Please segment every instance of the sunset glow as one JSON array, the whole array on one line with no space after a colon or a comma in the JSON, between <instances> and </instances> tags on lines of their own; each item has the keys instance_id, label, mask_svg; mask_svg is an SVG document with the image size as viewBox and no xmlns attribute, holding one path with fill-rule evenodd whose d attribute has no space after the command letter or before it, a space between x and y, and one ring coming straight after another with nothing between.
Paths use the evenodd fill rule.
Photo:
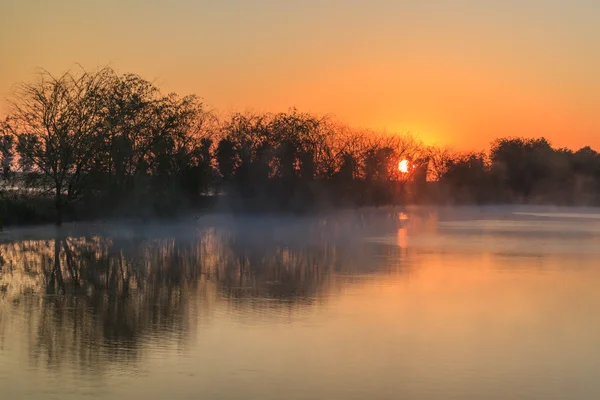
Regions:
<instances>
[{"instance_id":1,"label":"sunset glow","mask_svg":"<svg viewBox=\"0 0 600 400\"><path fill-rule=\"evenodd\" d=\"M422 2L417 0L368 2L326 1L291 2L226 0L222 1L127 2L108 0L101 2L61 1L61 7L53 7L45 0L27 0L0 7L0 37L11 39L0 41L0 53L5 56L0 66L0 117L7 115L8 98L18 83L34 79L37 68L44 68L57 75L79 63L88 69L109 65L121 72L134 72L156 83L166 91L200 96L210 108L224 113L248 110L279 112L292 107L322 115L331 115L347 125L391 132L412 132L428 144L454 145L458 150L479 150L499 136L544 136L559 147L578 148L587 145L600 149L600 121L597 117L597 106L600 102L600 56L595 49L600 37L596 16L600 15L600 2L577 0L571 1L478 2L467 0Z\"/></svg>"},{"instance_id":2,"label":"sunset glow","mask_svg":"<svg viewBox=\"0 0 600 400\"><path fill-rule=\"evenodd\" d=\"M405 160L400 161L399 166L398 168L400 172L404 173L408 173L409 171L409 164L408 160L404 159Z\"/></svg>"}]
</instances>

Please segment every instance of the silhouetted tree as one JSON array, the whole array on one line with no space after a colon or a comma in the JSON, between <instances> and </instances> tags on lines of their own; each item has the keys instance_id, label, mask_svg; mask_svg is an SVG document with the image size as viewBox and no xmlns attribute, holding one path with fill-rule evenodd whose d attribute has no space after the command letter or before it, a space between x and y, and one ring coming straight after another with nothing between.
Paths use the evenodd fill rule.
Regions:
<instances>
[{"instance_id":1,"label":"silhouetted tree","mask_svg":"<svg viewBox=\"0 0 600 400\"><path fill-rule=\"evenodd\" d=\"M206 126L210 116L204 111L203 106L195 96L180 97L174 94L163 95L158 88L136 75L128 74L122 76L114 75L103 96L104 102L102 117L101 134L103 141L103 151L98 153L96 166L106 184L105 189L111 198L126 203L141 204L149 198L156 202L172 201L179 191L192 195L206 184L202 182L192 182L192 180L210 180L209 172L205 161L202 147L208 143L210 133Z\"/></svg>"},{"instance_id":2,"label":"silhouetted tree","mask_svg":"<svg viewBox=\"0 0 600 400\"><path fill-rule=\"evenodd\" d=\"M13 221L47 219L42 204L52 201L56 223L60 224L66 212L73 218L122 215L148 216L169 214L201 205L221 188L233 207L248 210L306 210L323 205L379 205L453 198L462 201L514 201L595 204L600 200L600 156L588 146L577 151L553 148L546 139L500 138L493 143L488 153L455 154L446 148L425 147L410 134L391 134L352 129L327 118L293 110L277 114L237 113L219 122L195 96L180 97L175 94L164 94L153 84L134 74L120 75L108 68L93 72L68 72L58 78L44 71L37 82L22 85L14 99L8 118L0 124L0 160L3 185L0 215ZM404 159L409 160L409 173L400 173L397 164Z\"/></svg>"},{"instance_id":3,"label":"silhouetted tree","mask_svg":"<svg viewBox=\"0 0 600 400\"><path fill-rule=\"evenodd\" d=\"M483 202L494 199L490 191L493 182L491 178L490 167L485 155L481 153L467 153L467 154L458 155L446 161L445 171L440 179L440 183L444 185L453 201L462 202Z\"/></svg>"},{"instance_id":4,"label":"silhouetted tree","mask_svg":"<svg viewBox=\"0 0 600 400\"><path fill-rule=\"evenodd\" d=\"M8 129L16 139L21 165L26 172L38 177L35 181L39 188L53 191L56 213L56 223L61 225L64 209L79 200L86 186L95 155L98 151L98 129L101 122L99 118L102 105L102 90L106 87L113 72L107 68L93 73L84 72L77 74L68 72L59 77L55 77L47 72L41 72L39 82L21 85L16 100L12 102L12 111L7 121Z\"/></svg>"},{"instance_id":5,"label":"silhouetted tree","mask_svg":"<svg viewBox=\"0 0 600 400\"><path fill-rule=\"evenodd\" d=\"M235 152L234 145L232 141L228 138L224 138L219 141L217 148L216 155L218 166L219 171L223 178L225 182L229 182L232 180L234 171L236 167Z\"/></svg>"},{"instance_id":6,"label":"silhouetted tree","mask_svg":"<svg viewBox=\"0 0 600 400\"><path fill-rule=\"evenodd\" d=\"M600 178L600 154L595 151L588 146L587 146L580 149L571 156L573 172L576 173L586 175L591 177Z\"/></svg>"},{"instance_id":7,"label":"silhouetted tree","mask_svg":"<svg viewBox=\"0 0 600 400\"><path fill-rule=\"evenodd\" d=\"M527 199L532 193L535 186L556 172L551 163L553 158L554 152L549 142L543 138L539 139L505 138L496 140L492 145L490 153L491 160L495 164L496 170L503 171L502 176L506 184L511 191L518 196Z\"/></svg>"},{"instance_id":8,"label":"silhouetted tree","mask_svg":"<svg viewBox=\"0 0 600 400\"><path fill-rule=\"evenodd\" d=\"M428 173L431 181L439 181L444 175L447 171L449 164L450 160L455 156L450 149L446 148L433 146L429 146L425 151L428 162Z\"/></svg>"},{"instance_id":9,"label":"silhouetted tree","mask_svg":"<svg viewBox=\"0 0 600 400\"><path fill-rule=\"evenodd\" d=\"M9 180L11 177L13 172L14 152L14 137L10 135L8 129L0 122L0 162L2 167L1 176L4 181Z\"/></svg>"}]
</instances>

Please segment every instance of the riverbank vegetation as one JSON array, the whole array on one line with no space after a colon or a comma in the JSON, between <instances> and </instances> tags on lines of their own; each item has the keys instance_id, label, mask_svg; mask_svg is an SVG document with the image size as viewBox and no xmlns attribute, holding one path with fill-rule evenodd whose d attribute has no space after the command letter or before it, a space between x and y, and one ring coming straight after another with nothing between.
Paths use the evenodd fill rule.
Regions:
<instances>
[{"instance_id":1,"label":"riverbank vegetation","mask_svg":"<svg viewBox=\"0 0 600 400\"><path fill-rule=\"evenodd\" d=\"M196 210L212 210L274 212L304 212L330 208L391 205L414 203L541 203L597 205L600 201L600 154L588 147L576 150L554 148L546 139L503 138L496 140L486 152L464 153L426 145L409 134L393 134L352 129L331 119L293 110L283 113L239 113L223 116L207 109L198 97L163 93L152 83L132 74L121 75L108 67L94 72L78 71L56 76L44 71L36 82L21 85L12 98L9 115L0 124L0 159L2 166L0 192L0 221L6 225L82 219L170 217Z\"/></svg>"}]
</instances>

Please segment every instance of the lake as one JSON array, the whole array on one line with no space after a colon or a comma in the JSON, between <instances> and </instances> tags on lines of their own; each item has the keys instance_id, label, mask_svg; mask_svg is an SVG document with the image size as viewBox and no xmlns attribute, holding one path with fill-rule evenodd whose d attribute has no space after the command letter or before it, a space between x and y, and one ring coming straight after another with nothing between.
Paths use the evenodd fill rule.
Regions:
<instances>
[{"instance_id":1,"label":"lake","mask_svg":"<svg viewBox=\"0 0 600 400\"><path fill-rule=\"evenodd\" d=\"M0 399L464 399L600 399L600 264L600 210L539 207L466 207L462 208L418 208L348 211L309 217L250 217L206 216L179 223L115 224L76 224L63 227L7 228L0 236Z\"/></svg>"}]
</instances>

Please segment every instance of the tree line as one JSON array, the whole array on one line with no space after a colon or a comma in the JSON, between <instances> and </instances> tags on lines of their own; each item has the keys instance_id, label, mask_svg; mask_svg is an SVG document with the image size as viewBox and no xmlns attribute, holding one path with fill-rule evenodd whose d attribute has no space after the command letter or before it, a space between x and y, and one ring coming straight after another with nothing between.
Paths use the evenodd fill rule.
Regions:
<instances>
[{"instance_id":1,"label":"tree line","mask_svg":"<svg viewBox=\"0 0 600 400\"><path fill-rule=\"evenodd\" d=\"M546 139L502 138L493 142L488 152L461 153L438 147L427 146L409 134L391 134L352 129L328 117L322 117L292 109L284 113L237 113L224 117L208 110L198 97L163 93L156 85L134 74L119 74L108 67L95 71L70 71L58 77L44 71L35 82L22 84L15 93L8 116L0 124L0 155L2 166L2 184L0 192L0 217L7 223L47 222L53 219L58 225L65 219L171 216L197 209L219 209L268 212L317 210L325 208L417 203L550 202L564 204L597 204L600 179L600 155L589 147L576 151L553 148ZM400 160L408 160L408 171L399 171Z\"/></svg>"}]
</instances>

